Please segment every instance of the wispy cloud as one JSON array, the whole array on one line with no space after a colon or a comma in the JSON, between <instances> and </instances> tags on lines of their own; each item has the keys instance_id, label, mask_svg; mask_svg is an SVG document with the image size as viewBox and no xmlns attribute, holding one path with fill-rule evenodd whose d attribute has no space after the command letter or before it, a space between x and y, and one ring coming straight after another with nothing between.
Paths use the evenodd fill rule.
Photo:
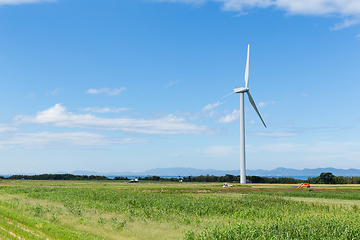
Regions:
<instances>
[{"instance_id":1,"label":"wispy cloud","mask_svg":"<svg viewBox=\"0 0 360 240\"><path fill-rule=\"evenodd\" d=\"M191 114L188 112L183 111L185 112L183 112L178 110L174 112L176 113L174 114L178 115L182 115L187 116Z\"/></svg>"},{"instance_id":2,"label":"wispy cloud","mask_svg":"<svg viewBox=\"0 0 360 240\"><path fill-rule=\"evenodd\" d=\"M35 97L36 96L35 93L30 93L26 98L26 99Z\"/></svg>"},{"instance_id":3,"label":"wispy cloud","mask_svg":"<svg viewBox=\"0 0 360 240\"><path fill-rule=\"evenodd\" d=\"M233 154L238 152L238 146L207 146L209 147L204 147L206 148L196 150L196 152L201 153L214 157L223 157L227 155Z\"/></svg>"},{"instance_id":4,"label":"wispy cloud","mask_svg":"<svg viewBox=\"0 0 360 240\"><path fill-rule=\"evenodd\" d=\"M166 85L169 87L173 85L177 84L181 81L179 80L174 80L176 81L171 81Z\"/></svg>"},{"instance_id":5,"label":"wispy cloud","mask_svg":"<svg viewBox=\"0 0 360 240\"><path fill-rule=\"evenodd\" d=\"M193 120L202 117L214 117L217 113L216 109L215 111L214 109L219 106L223 104L224 103L218 102L217 102L213 104L209 104L205 106L202 110L195 113L194 116L193 116L189 118Z\"/></svg>"},{"instance_id":6,"label":"wispy cloud","mask_svg":"<svg viewBox=\"0 0 360 240\"><path fill-rule=\"evenodd\" d=\"M35 146L39 147L46 146L83 146L102 145L113 144L134 143L147 142L143 139L133 139L129 138L121 139L108 139L102 135L93 133L85 132L53 132L43 131L45 132L27 133L19 133L15 134L10 138L4 141L0 142L0 145L6 145Z\"/></svg>"},{"instance_id":7,"label":"wispy cloud","mask_svg":"<svg viewBox=\"0 0 360 240\"><path fill-rule=\"evenodd\" d=\"M270 104L275 104L275 102L273 101L268 101L266 102L260 102L258 105L258 107L265 107Z\"/></svg>"},{"instance_id":8,"label":"wispy cloud","mask_svg":"<svg viewBox=\"0 0 360 240\"><path fill-rule=\"evenodd\" d=\"M225 116L221 117L218 121L220 123L230 123L235 121L240 118L240 110L235 109L232 113L228 114Z\"/></svg>"},{"instance_id":9,"label":"wispy cloud","mask_svg":"<svg viewBox=\"0 0 360 240\"><path fill-rule=\"evenodd\" d=\"M177 2L189 4L195 4L199 5L205 3L206 1L210 1L208 0L154 0L152 1L159 2Z\"/></svg>"},{"instance_id":10,"label":"wispy cloud","mask_svg":"<svg viewBox=\"0 0 360 240\"><path fill-rule=\"evenodd\" d=\"M273 137L277 138L282 137L290 137L298 135L298 133L294 132L259 132L257 133L250 133L250 135L264 137Z\"/></svg>"},{"instance_id":11,"label":"wispy cloud","mask_svg":"<svg viewBox=\"0 0 360 240\"><path fill-rule=\"evenodd\" d=\"M213 104L210 104L206 105L203 109L203 111L208 111L213 109L217 107L222 104L224 103L217 102Z\"/></svg>"},{"instance_id":12,"label":"wispy cloud","mask_svg":"<svg viewBox=\"0 0 360 240\"><path fill-rule=\"evenodd\" d=\"M311 95L307 93L295 93L293 94L287 94L285 95L294 96L298 96L307 97Z\"/></svg>"},{"instance_id":13,"label":"wispy cloud","mask_svg":"<svg viewBox=\"0 0 360 240\"><path fill-rule=\"evenodd\" d=\"M51 91L50 92L51 95L53 96L57 96L59 93L60 89L58 88L55 89Z\"/></svg>"},{"instance_id":14,"label":"wispy cloud","mask_svg":"<svg viewBox=\"0 0 360 240\"><path fill-rule=\"evenodd\" d=\"M238 17L243 16L248 14L248 12L241 12L236 15L233 17Z\"/></svg>"},{"instance_id":15,"label":"wispy cloud","mask_svg":"<svg viewBox=\"0 0 360 240\"><path fill-rule=\"evenodd\" d=\"M116 88L113 90L108 89L110 88L93 89L91 88L86 91L86 93L93 94L98 94L102 93L106 94L110 96L114 96L120 94L121 92L126 90L126 88L124 87L119 87L121 88Z\"/></svg>"},{"instance_id":16,"label":"wispy cloud","mask_svg":"<svg viewBox=\"0 0 360 240\"><path fill-rule=\"evenodd\" d=\"M40 112L33 116L15 116L14 121L19 124L24 123L31 123L63 127L90 128L112 130L119 130L127 132L150 134L207 134L211 133L210 129L206 126L199 126L187 122L185 118L169 115L161 118L153 119L136 119L128 117L114 118L103 118L97 117L89 113L87 114L77 114L67 111L65 107L60 104L56 104L55 106Z\"/></svg>"},{"instance_id":17,"label":"wispy cloud","mask_svg":"<svg viewBox=\"0 0 360 240\"><path fill-rule=\"evenodd\" d=\"M80 111L86 112L97 113L117 113L128 110L132 109L130 108L112 108L106 107L102 108L96 107L92 108L88 107L89 108L80 108Z\"/></svg>"},{"instance_id":18,"label":"wispy cloud","mask_svg":"<svg viewBox=\"0 0 360 240\"><path fill-rule=\"evenodd\" d=\"M342 30L341 29L350 27L354 25L356 25L360 23L360 16L358 16L358 17L350 19L345 19L344 22L340 23L336 23L334 27L330 29L336 31L338 30Z\"/></svg>"},{"instance_id":19,"label":"wispy cloud","mask_svg":"<svg viewBox=\"0 0 360 240\"><path fill-rule=\"evenodd\" d=\"M246 10L262 8L269 8L271 7L285 12L292 15L306 15L327 16L332 16L344 18L344 22L336 25L332 30L338 30L343 28L352 26L359 23L360 15L360 1L356 0L162 0L159 2L176 2L185 3L202 4L206 2L217 2L222 3L222 9L225 11L236 11L243 12Z\"/></svg>"},{"instance_id":20,"label":"wispy cloud","mask_svg":"<svg viewBox=\"0 0 360 240\"><path fill-rule=\"evenodd\" d=\"M13 131L17 130L17 128L11 127L7 126L9 125L4 124L0 124L0 133L3 132L9 131Z\"/></svg>"},{"instance_id":21,"label":"wispy cloud","mask_svg":"<svg viewBox=\"0 0 360 240\"><path fill-rule=\"evenodd\" d=\"M327 127L323 126L315 126L311 127L291 127L292 130L296 132L331 132L335 132L347 130L351 129L353 127L345 126L340 127L338 126Z\"/></svg>"},{"instance_id":22,"label":"wispy cloud","mask_svg":"<svg viewBox=\"0 0 360 240\"><path fill-rule=\"evenodd\" d=\"M278 143L263 145L255 146L251 146L251 152L262 152L265 154L270 154L275 153L276 155L288 153L291 153L292 157L292 161L301 161L302 164L314 164L314 161L321 166L324 164L344 168L353 166L357 164L360 157L360 142L344 142L325 141L321 142L314 142L301 144L289 143ZM343 164L348 164L347 166Z\"/></svg>"},{"instance_id":23,"label":"wispy cloud","mask_svg":"<svg viewBox=\"0 0 360 240\"><path fill-rule=\"evenodd\" d=\"M55 0L0 0L0 5L12 5L29 4L45 2L58 2Z\"/></svg>"}]
</instances>

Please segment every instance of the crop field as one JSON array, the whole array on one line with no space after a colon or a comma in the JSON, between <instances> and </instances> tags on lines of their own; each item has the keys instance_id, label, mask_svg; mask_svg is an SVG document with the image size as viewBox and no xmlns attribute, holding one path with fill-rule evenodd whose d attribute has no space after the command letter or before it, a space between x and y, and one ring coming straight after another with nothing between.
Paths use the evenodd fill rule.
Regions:
<instances>
[{"instance_id":1,"label":"crop field","mask_svg":"<svg viewBox=\"0 0 360 240\"><path fill-rule=\"evenodd\" d=\"M198 239L360 239L360 185L312 185L310 189L297 189L295 185L265 184L250 184L244 185L236 184L231 188L224 188L218 183L176 183L143 181L139 183L127 183L119 181L22 181L2 180L0 184L0 239Z\"/></svg>"}]
</instances>

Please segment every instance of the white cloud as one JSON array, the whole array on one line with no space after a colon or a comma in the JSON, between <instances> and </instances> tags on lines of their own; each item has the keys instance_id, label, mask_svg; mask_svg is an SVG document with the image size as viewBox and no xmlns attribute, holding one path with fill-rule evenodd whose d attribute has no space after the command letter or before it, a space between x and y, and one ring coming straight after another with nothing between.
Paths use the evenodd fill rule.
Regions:
<instances>
[{"instance_id":1,"label":"white cloud","mask_svg":"<svg viewBox=\"0 0 360 240\"><path fill-rule=\"evenodd\" d=\"M197 0L163 0L160 2L171 2L190 3L199 4L207 2L218 2L222 3L222 9L226 11L237 11L242 12L245 10L260 8L267 8L272 7L276 9L284 11L289 14L296 15L308 15L329 16L333 16L345 18L344 23L336 25L333 29L336 30L354 25L359 23L360 15L360 0L203 0L205 1Z\"/></svg>"},{"instance_id":2,"label":"white cloud","mask_svg":"<svg viewBox=\"0 0 360 240\"><path fill-rule=\"evenodd\" d=\"M174 80L176 81L170 81L167 85L167 86L171 86L179 83L181 81L178 80Z\"/></svg>"},{"instance_id":3,"label":"white cloud","mask_svg":"<svg viewBox=\"0 0 360 240\"><path fill-rule=\"evenodd\" d=\"M284 143L277 143L275 144L269 144L253 146L253 144L249 149L250 151L250 148L252 152L256 152L260 151L267 152L274 152L278 153L281 152L285 153L286 152L288 153L295 152L293 153L298 152L305 149L307 144Z\"/></svg>"},{"instance_id":4,"label":"white cloud","mask_svg":"<svg viewBox=\"0 0 360 240\"><path fill-rule=\"evenodd\" d=\"M204 116L207 117L214 117L217 113L217 111L213 109L215 108L223 104L224 103L217 102L213 104L209 104L205 106L202 110L195 113L194 116L190 117L190 119L197 119Z\"/></svg>"},{"instance_id":5,"label":"white cloud","mask_svg":"<svg viewBox=\"0 0 360 240\"><path fill-rule=\"evenodd\" d=\"M275 102L273 101L268 101L266 102L260 102L258 105L258 107L264 107L269 104L275 104Z\"/></svg>"},{"instance_id":6,"label":"white cloud","mask_svg":"<svg viewBox=\"0 0 360 240\"><path fill-rule=\"evenodd\" d=\"M176 113L174 114L179 115L183 115L187 116L191 114L188 112L183 112L178 110L174 112Z\"/></svg>"},{"instance_id":7,"label":"white cloud","mask_svg":"<svg viewBox=\"0 0 360 240\"><path fill-rule=\"evenodd\" d=\"M30 93L26 98L26 99L35 97L36 96L35 93Z\"/></svg>"},{"instance_id":8,"label":"white cloud","mask_svg":"<svg viewBox=\"0 0 360 240\"><path fill-rule=\"evenodd\" d=\"M233 122L240 118L240 110L235 109L232 113L225 115L227 116L221 117L218 121L218 122L223 123L228 123Z\"/></svg>"},{"instance_id":9,"label":"white cloud","mask_svg":"<svg viewBox=\"0 0 360 240\"><path fill-rule=\"evenodd\" d=\"M56 145L75 146L79 146L102 145L111 144L134 143L144 142L147 140L139 139L132 139L128 138L122 139L108 139L101 135L93 133L85 132L53 132L43 131L45 132L29 133L19 133L15 134L10 138L1 142L0 141L0 145L11 145L34 146L40 147L45 146Z\"/></svg>"},{"instance_id":10,"label":"white cloud","mask_svg":"<svg viewBox=\"0 0 360 240\"><path fill-rule=\"evenodd\" d=\"M248 12L241 12L236 15L233 17L238 17L243 16L248 14Z\"/></svg>"},{"instance_id":11,"label":"white cloud","mask_svg":"<svg viewBox=\"0 0 360 240\"><path fill-rule=\"evenodd\" d=\"M9 131L13 131L17 130L17 128L9 127L8 125L4 124L0 124L0 133L3 132Z\"/></svg>"},{"instance_id":12,"label":"white cloud","mask_svg":"<svg viewBox=\"0 0 360 240\"><path fill-rule=\"evenodd\" d=\"M0 5L12 5L29 4L33 3L50 2L56 2L56 0L0 0Z\"/></svg>"},{"instance_id":13,"label":"white cloud","mask_svg":"<svg viewBox=\"0 0 360 240\"><path fill-rule=\"evenodd\" d=\"M108 89L110 88L93 89L91 88L87 90L87 93L91 94L95 94L104 93L110 96L114 96L120 94L121 92L126 90L126 88L124 87L119 87L121 88L116 88L113 90Z\"/></svg>"},{"instance_id":14,"label":"white cloud","mask_svg":"<svg viewBox=\"0 0 360 240\"><path fill-rule=\"evenodd\" d=\"M223 157L227 155L233 154L238 152L238 146L209 146L205 148L197 150L197 152L206 154L207 155L214 157Z\"/></svg>"},{"instance_id":15,"label":"white cloud","mask_svg":"<svg viewBox=\"0 0 360 240\"><path fill-rule=\"evenodd\" d=\"M33 123L62 127L92 128L110 130L118 130L135 133L156 134L197 134L212 133L207 126L199 126L187 122L184 118L171 115L155 119L136 119L128 117L114 118L100 118L90 114L76 114L69 112L60 104L56 104L55 106L43 111L39 112L34 116L15 116L14 121L18 123Z\"/></svg>"},{"instance_id":16,"label":"white cloud","mask_svg":"<svg viewBox=\"0 0 360 240\"><path fill-rule=\"evenodd\" d=\"M160 2L179 2L189 4L202 4L206 2L207 1L209 0L155 0L153 1Z\"/></svg>"},{"instance_id":17,"label":"white cloud","mask_svg":"<svg viewBox=\"0 0 360 240\"><path fill-rule=\"evenodd\" d=\"M341 29L350 27L359 23L360 23L360 15L359 17L351 19L345 19L344 22L340 23L336 23L334 27L330 29L335 31L338 30L340 30Z\"/></svg>"},{"instance_id":18,"label":"white cloud","mask_svg":"<svg viewBox=\"0 0 360 240\"><path fill-rule=\"evenodd\" d=\"M87 107L89 108L80 109L80 111L96 113L118 113L124 111L132 109L130 108L111 108L107 107L101 108L97 107L93 108Z\"/></svg>"},{"instance_id":19,"label":"white cloud","mask_svg":"<svg viewBox=\"0 0 360 240\"><path fill-rule=\"evenodd\" d=\"M281 156L281 154L291 154L292 158L291 161L300 161L304 160L303 164L311 164L318 163L324 167L324 164L329 165L336 167L345 168L344 164L349 164L357 164L360 157L360 142L338 142L329 141L325 142L318 142L302 144L289 143L285 143L269 144L261 146L251 146L251 152L261 152L264 154L270 154L275 153L275 156Z\"/></svg>"},{"instance_id":20,"label":"white cloud","mask_svg":"<svg viewBox=\"0 0 360 240\"><path fill-rule=\"evenodd\" d=\"M57 88L52 91L50 91L50 94L54 96L57 96L59 93L60 89L58 88Z\"/></svg>"},{"instance_id":21,"label":"white cloud","mask_svg":"<svg viewBox=\"0 0 360 240\"><path fill-rule=\"evenodd\" d=\"M298 135L298 133L292 132L261 132L252 134L249 135L264 137L290 137Z\"/></svg>"},{"instance_id":22,"label":"white cloud","mask_svg":"<svg viewBox=\"0 0 360 240\"><path fill-rule=\"evenodd\" d=\"M215 108L216 107L217 107L222 104L224 103L217 102L213 104L210 104L206 105L203 109L203 111L207 111Z\"/></svg>"}]
</instances>

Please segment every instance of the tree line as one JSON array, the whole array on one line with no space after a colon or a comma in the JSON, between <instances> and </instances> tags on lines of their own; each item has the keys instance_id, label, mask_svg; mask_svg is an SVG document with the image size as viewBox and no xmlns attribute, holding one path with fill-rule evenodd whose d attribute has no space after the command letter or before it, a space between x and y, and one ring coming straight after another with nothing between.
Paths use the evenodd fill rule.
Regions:
<instances>
[{"instance_id":1,"label":"tree line","mask_svg":"<svg viewBox=\"0 0 360 240\"><path fill-rule=\"evenodd\" d=\"M336 176L329 172L325 172L316 177L310 177L306 180L302 180L296 179L292 177L272 177L250 176L246 177L249 182L254 183L269 183L292 184L302 183L319 184L360 184L360 176L345 177L341 176ZM108 180L112 181L121 180L132 180L127 177L118 176L112 179L105 176L93 175L88 176L86 175L60 174L42 174L40 175L13 175L7 178L0 175L0 179L21 180ZM159 176L154 176L138 177L139 180L157 181L170 182L176 182L180 181L187 182L229 182L233 183L240 182L240 175L235 176L235 175L226 174L225 176L221 176L207 175L181 177L181 176L170 178L163 178Z\"/></svg>"},{"instance_id":2,"label":"tree line","mask_svg":"<svg viewBox=\"0 0 360 240\"><path fill-rule=\"evenodd\" d=\"M306 180L302 180L296 179L292 177L272 177L250 176L246 176L247 180L252 183L267 183L290 184L304 183L317 184L360 184L360 176L345 177L341 176L336 176L329 172L325 172L316 177L310 177ZM196 176L181 177L175 178L162 178L158 176L154 176L139 178L139 180L166 181L177 181L181 180L184 182L229 182L233 183L240 182L240 175L235 176L235 175L226 174L225 176L204 175Z\"/></svg>"},{"instance_id":3,"label":"tree line","mask_svg":"<svg viewBox=\"0 0 360 240\"><path fill-rule=\"evenodd\" d=\"M350 176L352 177L344 176L336 176L334 175L330 172L324 172L326 173L322 173L317 177L308 178L308 180L307 182L311 184L360 184L360 176Z\"/></svg>"},{"instance_id":4,"label":"tree line","mask_svg":"<svg viewBox=\"0 0 360 240\"><path fill-rule=\"evenodd\" d=\"M13 175L9 177L5 178L6 177L0 177L0 178L4 179L19 180L108 180L110 179L105 176L91 175L90 176L84 175L62 174L43 174L39 175Z\"/></svg>"}]
</instances>

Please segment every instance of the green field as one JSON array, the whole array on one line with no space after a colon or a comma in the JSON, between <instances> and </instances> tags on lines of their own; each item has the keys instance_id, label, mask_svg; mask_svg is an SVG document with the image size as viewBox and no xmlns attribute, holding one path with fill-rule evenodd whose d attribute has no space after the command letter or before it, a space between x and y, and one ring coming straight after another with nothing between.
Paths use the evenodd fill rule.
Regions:
<instances>
[{"instance_id":1,"label":"green field","mask_svg":"<svg viewBox=\"0 0 360 240\"><path fill-rule=\"evenodd\" d=\"M121 181L22 181L2 180L0 184L0 239L360 239L360 185L315 185L308 189L297 189L295 185L265 184L251 184L245 185L236 184L231 188L224 188L218 183L175 183L143 181L135 184L126 183Z\"/></svg>"}]
</instances>

